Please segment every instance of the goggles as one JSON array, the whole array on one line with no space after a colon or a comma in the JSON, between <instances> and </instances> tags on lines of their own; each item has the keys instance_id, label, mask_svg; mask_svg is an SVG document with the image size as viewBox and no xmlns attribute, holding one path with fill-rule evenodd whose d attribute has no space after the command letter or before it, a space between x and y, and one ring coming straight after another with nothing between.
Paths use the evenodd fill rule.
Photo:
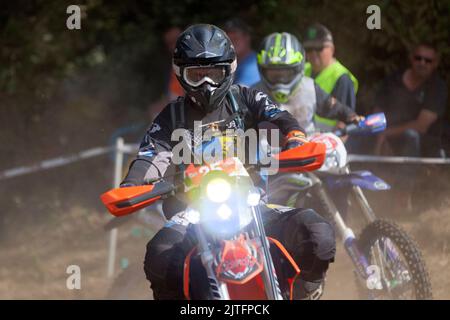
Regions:
<instances>
[{"instance_id":1,"label":"goggles","mask_svg":"<svg viewBox=\"0 0 450 320\"><path fill-rule=\"evenodd\" d=\"M289 84L298 76L301 71L301 66L291 66L289 67L277 67L261 68L262 74L263 76L269 83L274 85L279 84Z\"/></svg>"},{"instance_id":2,"label":"goggles","mask_svg":"<svg viewBox=\"0 0 450 320\"><path fill-rule=\"evenodd\" d=\"M213 86L219 86L231 73L235 71L236 67L236 63L234 61L233 63L210 65L203 66L203 65L192 66L184 67L182 76L184 81L190 86L197 87L201 85L206 82Z\"/></svg>"}]
</instances>

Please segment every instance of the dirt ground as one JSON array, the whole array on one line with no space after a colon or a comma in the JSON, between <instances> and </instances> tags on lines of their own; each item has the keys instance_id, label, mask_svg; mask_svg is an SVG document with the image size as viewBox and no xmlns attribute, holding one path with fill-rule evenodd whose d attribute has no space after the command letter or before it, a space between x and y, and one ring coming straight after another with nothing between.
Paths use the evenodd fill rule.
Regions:
<instances>
[{"instance_id":1,"label":"dirt ground","mask_svg":"<svg viewBox=\"0 0 450 320\"><path fill-rule=\"evenodd\" d=\"M107 263L108 233L102 229L109 218L106 212L97 212L74 206L67 215L54 217L50 222L34 226L28 226L20 231L14 238L3 242L0 248L2 259L0 270L0 299L105 299L112 282L106 276ZM435 299L450 299L450 280L448 269L450 254L449 250L450 230L450 209L446 206L438 210L429 210L412 221L405 219L397 222L410 233L419 244L430 272ZM155 230L147 229L136 219L119 228L118 249L116 263L116 275L128 265L139 266L142 261L147 240L152 236ZM349 259L340 244L335 264L331 266L328 275L324 299L357 299L352 273L353 269ZM81 270L81 290L67 290L66 281L69 275L65 271L69 265L79 265ZM151 297L146 291L148 287L142 272L142 281L136 289L138 295L133 298L139 298L139 292L146 297Z\"/></svg>"}]
</instances>

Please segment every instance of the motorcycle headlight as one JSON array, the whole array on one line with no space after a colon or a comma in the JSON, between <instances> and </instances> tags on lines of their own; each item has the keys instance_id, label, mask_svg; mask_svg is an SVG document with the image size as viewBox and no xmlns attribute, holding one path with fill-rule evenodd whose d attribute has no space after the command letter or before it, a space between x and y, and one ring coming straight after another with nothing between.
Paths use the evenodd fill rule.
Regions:
<instances>
[{"instance_id":1,"label":"motorcycle headlight","mask_svg":"<svg viewBox=\"0 0 450 320\"><path fill-rule=\"evenodd\" d=\"M185 211L185 217L190 223L195 224L199 223L200 219L200 212L195 209L191 208L192 207L187 207Z\"/></svg>"},{"instance_id":2,"label":"motorcycle headlight","mask_svg":"<svg viewBox=\"0 0 450 320\"><path fill-rule=\"evenodd\" d=\"M223 220L227 220L231 217L232 213L233 213L231 209L228 205L224 204L222 204L217 210L217 215Z\"/></svg>"},{"instance_id":3,"label":"motorcycle headlight","mask_svg":"<svg viewBox=\"0 0 450 320\"><path fill-rule=\"evenodd\" d=\"M206 190L206 194L209 200L216 203L222 203L226 202L229 198L231 194L231 186L229 182L224 179L218 178L210 181L207 185Z\"/></svg>"},{"instance_id":4,"label":"motorcycle headlight","mask_svg":"<svg viewBox=\"0 0 450 320\"><path fill-rule=\"evenodd\" d=\"M251 190L248 195L247 198L247 204L252 207L257 206L260 202L260 197L261 199L260 193L256 190Z\"/></svg>"}]
</instances>

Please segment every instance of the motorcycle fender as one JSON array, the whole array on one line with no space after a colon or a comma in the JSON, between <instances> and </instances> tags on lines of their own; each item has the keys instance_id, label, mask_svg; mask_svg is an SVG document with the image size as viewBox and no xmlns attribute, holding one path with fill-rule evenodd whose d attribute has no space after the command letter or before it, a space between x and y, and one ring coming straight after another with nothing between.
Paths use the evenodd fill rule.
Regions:
<instances>
[{"instance_id":1,"label":"motorcycle fender","mask_svg":"<svg viewBox=\"0 0 450 320\"><path fill-rule=\"evenodd\" d=\"M356 171L346 175L332 176L326 177L326 182L329 188L332 189L342 188L352 186L357 186L367 190L378 191L382 191L391 189L390 185L380 178L376 176L369 171Z\"/></svg>"}]
</instances>

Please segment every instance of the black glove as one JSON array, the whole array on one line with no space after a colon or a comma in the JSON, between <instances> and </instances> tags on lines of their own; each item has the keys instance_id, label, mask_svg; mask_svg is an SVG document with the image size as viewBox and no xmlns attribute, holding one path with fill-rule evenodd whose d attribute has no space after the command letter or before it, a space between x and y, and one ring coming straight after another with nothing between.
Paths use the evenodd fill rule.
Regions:
<instances>
[{"instance_id":1,"label":"black glove","mask_svg":"<svg viewBox=\"0 0 450 320\"><path fill-rule=\"evenodd\" d=\"M304 145L304 142L297 140L288 140L284 147L283 147L282 151L284 151L296 148L300 146Z\"/></svg>"},{"instance_id":2,"label":"black glove","mask_svg":"<svg viewBox=\"0 0 450 320\"><path fill-rule=\"evenodd\" d=\"M123 182L125 183L120 184L120 188L131 187L135 187L136 185L132 183L127 182Z\"/></svg>"}]
</instances>

